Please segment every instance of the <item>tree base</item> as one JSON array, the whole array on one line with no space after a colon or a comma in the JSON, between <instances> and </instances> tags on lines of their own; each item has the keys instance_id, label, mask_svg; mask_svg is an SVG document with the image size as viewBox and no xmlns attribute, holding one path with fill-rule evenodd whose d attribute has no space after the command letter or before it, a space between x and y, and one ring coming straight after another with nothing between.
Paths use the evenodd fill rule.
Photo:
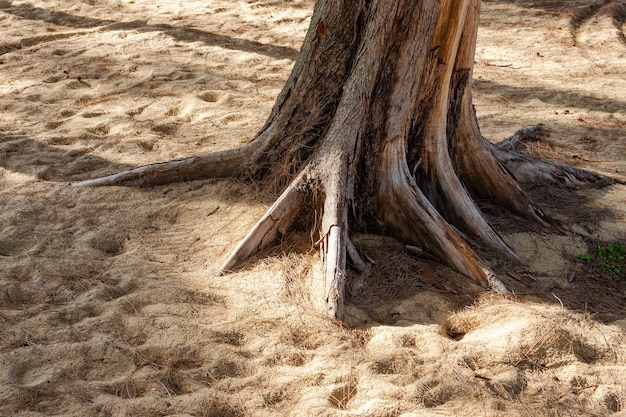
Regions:
<instances>
[{"instance_id":1,"label":"tree base","mask_svg":"<svg viewBox=\"0 0 626 417\"><path fill-rule=\"evenodd\" d=\"M317 209L323 213L318 244L324 264L326 313L331 317L342 318L348 263L356 270L356 276L368 273L371 267L370 259L360 254L347 232L349 220L348 212L349 190L341 185L339 169L335 169L335 175L330 175L327 166L340 166L327 160L318 160L304 168L233 251L220 269L220 274L226 274L235 269L253 254L267 247L289 231L302 215L315 216L315 213L302 213L303 208L320 206L318 202L323 201L323 206ZM386 173L381 182L379 219L392 234L408 245L409 251L433 257L474 280L483 287L504 293L508 291L504 285L468 245L458 232L445 221L418 188L407 168L395 154L403 155L406 151L402 141L390 141L385 149L389 156L383 159L382 173ZM70 186L134 186L147 187L174 182L226 177L245 178L239 167L248 163L252 152L245 148L218 152L143 166L104 177L71 183ZM623 182L593 172L517 153L525 143L545 134L543 125L518 130L511 138L489 147L498 159L518 181L527 184L544 184L549 183L570 187L600 187ZM384 210L391 207L395 210Z\"/></svg>"}]
</instances>

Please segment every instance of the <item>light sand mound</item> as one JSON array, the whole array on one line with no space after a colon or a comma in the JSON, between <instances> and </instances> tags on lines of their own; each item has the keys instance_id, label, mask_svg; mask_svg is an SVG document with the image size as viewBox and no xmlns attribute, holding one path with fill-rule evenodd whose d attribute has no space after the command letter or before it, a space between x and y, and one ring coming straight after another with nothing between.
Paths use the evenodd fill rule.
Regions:
<instances>
[{"instance_id":1,"label":"light sand mound","mask_svg":"<svg viewBox=\"0 0 626 417\"><path fill-rule=\"evenodd\" d=\"M415 259L392 239L361 235L354 241L378 263L371 276L351 283L346 327L320 316L315 307L321 297L314 292L320 262L308 236L294 234L232 275L215 277L218 267L273 200L252 185L227 181L200 181L145 189L65 187L66 182L107 174L131 166L241 145L249 140L262 125L291 68L308 25L313 1L14 1L0 0L0 371L0 415L13 416L525 416L618 416L626 411L626 306L624 278L578 263L576 254L593 250L594 242L626 241L626 186L574 191L554 189L530 190L573 232L567 235L547 234L495 210L488 214L527 265L515 267L493 259L500 271L513 270L535 281L530 285L502 276L518 296L487 295L457 274L424 259ZM589 2L577 1L565 5L485 1L476 60L476 104L484 135L498 141L523 126L543 122L553 133L527 150L625 179L626 47L609 9L588 16L577 12Z\"/></svg>"}]
</instances>

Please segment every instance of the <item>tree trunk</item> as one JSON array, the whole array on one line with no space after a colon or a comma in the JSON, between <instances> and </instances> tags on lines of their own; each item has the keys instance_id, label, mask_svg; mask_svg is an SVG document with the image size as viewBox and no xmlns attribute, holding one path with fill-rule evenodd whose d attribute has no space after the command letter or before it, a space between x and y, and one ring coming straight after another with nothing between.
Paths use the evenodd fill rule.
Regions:
<instances>
[{"instance_id":1,"label":"tree trunk","mask_svg":"<svg viewBox=\"0 0 626 417\"><path fill-rule=\"evenodd\" d=\"M472 105L471 84L480 0L358 0L352 1L318 0L299 58L264 127L251 142L242 148L141 167L108 177L81 182L74 185L151 185L187 179L233 176L254 179L284 192L232 253L221 269L225 274L255 252L267 246L293 225L310 202L319 204L323 215L318 240L325 265L327 314L342 318L347 258L356 266L366 265L350 241L351 225L358 225L369 232L389 233L406 243L426 249L454 269L486 287L499 283L465 240L474 240L515 260L515 254L487 222L473 200L477 197L491 199L519 214L553 228L559 227L517 184L524 176L553 179L563 176L564 168L544 161L529 161L512 151L489 144L480 133ZM597 181L600 177L567 167L571 181Z\"/></svg>"}]
</instances>

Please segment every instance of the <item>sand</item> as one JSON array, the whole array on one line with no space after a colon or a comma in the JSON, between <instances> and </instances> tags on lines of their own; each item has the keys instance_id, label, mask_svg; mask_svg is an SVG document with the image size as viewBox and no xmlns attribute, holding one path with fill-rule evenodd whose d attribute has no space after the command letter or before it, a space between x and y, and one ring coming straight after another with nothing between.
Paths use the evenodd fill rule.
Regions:
<instances>
[{"instance_id":1,"label":"sand","mask_svg":"<svg viewBox=\"0 0 626 417\"><path fill-rule=\"evenodd\" d=\"M144 189L67 187L69 181L100 176L132 166L246 144L263 124L297 56L312 11L313 1L248 0L244 1L57 0L1 1L0 15L0 416L623 416L626 411L626 277L582 264L575 255L592 251L595 243L626 242L626 186L570 191L552 187L531 190L569 229L565 236L545 231L494 210L490 218L526 265L492 263L515 294L508 296L485 293L446 268L409 256L396 241L363 235L354 240L378 262L373 275L351 287L344 327L319 315L314 287L320 260L308 237L295 234L230 275L215 276L220 264L273 200L251 184L222 180L198 181ZM579 13L588 2L485 1L483 7L475 71L475 102L484 135L497 142L524 126L544 123L551 135L526 150L626 180L626 47L623 20L613 18L611 5L586 16ZM506 275L506 269L534 279L530 287Z\"/></svg>"}]
</instances>

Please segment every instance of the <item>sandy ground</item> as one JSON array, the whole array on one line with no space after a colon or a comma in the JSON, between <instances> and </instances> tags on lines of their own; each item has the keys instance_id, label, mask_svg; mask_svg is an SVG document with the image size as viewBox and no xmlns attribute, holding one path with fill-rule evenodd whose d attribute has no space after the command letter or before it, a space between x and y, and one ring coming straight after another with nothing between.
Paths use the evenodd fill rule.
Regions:
<instances>
[{"instance_id":1,"label":"sandy ground","mask_svg":"<svg viewBox=\"0 0 626 417\"><path fill-rule=\"evenodd\" d=\"M239 272L216 278L215 271L272 201L251 185L229 181L199 181L147 189L66 187L68 181L99 176L132 166L241 145L259 130L292 66L308 24L313 1L249 0L224 1L76 0L0 0L0 416L591 416L626 415L626 278L583 265L575 256L593 250L594 243L626 242L626 187L617 185L599 190L531 189L567 226L566 236L543 231L495 211L491 218L527 265L496 265L535 278L530 287L503 275L516 296L486 295L447 269L409 256L392 240L362 236L357 242L379 261L375 272L362 287L352 286L346 326L339 326L315 313L316 296L309 290L320 260L306 237L298 236L255 259ZM591 1L490 1L484 3L475 72L475 100L484 135L500 141L521 127L543 122L552 135L528 150L626 180L626 48L623 19L615 18L618 3L581 15Z\"/></svg>"}]
</instances>

